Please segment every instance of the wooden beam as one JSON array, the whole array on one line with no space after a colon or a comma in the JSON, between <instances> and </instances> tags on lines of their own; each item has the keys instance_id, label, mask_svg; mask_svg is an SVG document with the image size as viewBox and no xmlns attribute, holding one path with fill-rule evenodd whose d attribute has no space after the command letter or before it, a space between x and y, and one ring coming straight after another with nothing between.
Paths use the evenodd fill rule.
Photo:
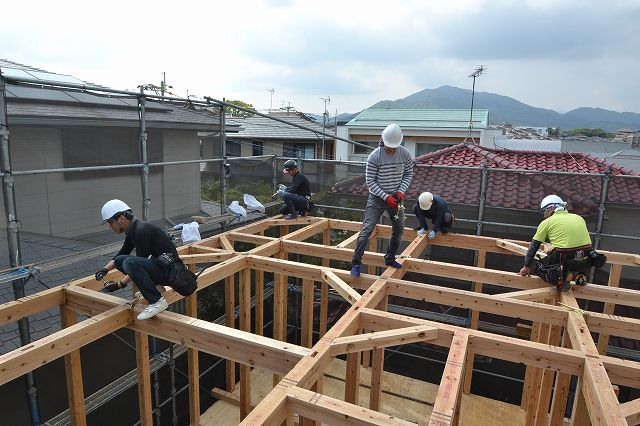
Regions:
<instances>
[{"instance_id":1,"label":"wooden beam","mask_svg":"<svg viewBox=\"0 0 640 426\"><path fill-rule=\"evenodd\" d=\"M420 325L390 330L381 331L337 338L332 342L330 352L331 356L335 356L343 354L400 345L432 340L438 338L438 330L430 326Z\"/></svg>"},{"instance_id":2,"label":"wooden beam","mask_svg":"<svg viewBox=\"0 0 640 426\"><path fill-rule=\"evenodd\" d=\"M495 294L491 297L497 298L501 298L517 300L521 300L534 301L538 302L543 300L547 298L552 298L556 296L558 292L556 287L547 286L546 288L540 288L529 290L524 290L508 292L497 294Z\"/></svg>"},{"instance_id":3,"label":"wooden beam","mask_svg":"<svg viewBox=\"0 0 640 426\"><path fill-rule=\"evenodd\" d=\"M466 330L469 334L469 348L476 353L514 362L561 371L574 375L581 375L584 354L576 350L553 347L541 343L531 342L505 336L494 335L490 333L477 330L472 330L459 327L387 312L382 312L367 308L363 308L360 313L360 323L361 327L373 330L382 330L414 325L429 325L439 329L438 339L429 342L439 346L448 347L455 332Z\"/></svg>"},{"instance_id":4,"label":"wooden beam","mask_svg":"<svg viewBox=\"0 0 640 426\"><path fill-rule=\"evenodd\" d=\"M319 330L319 335L320 339L327 332L328 314L328 307L329 285L325 281L321 281L320 290L320 307ZM325 246L330 245L331 241L331 233L330 229L323 230L323 243ZM330 264L329 259L323 257L322 262L322 266L327 268ZM332 221L330 219L330 226Z\"/></svg>"},{"instance_id":5,"label":"wooden beam","mask_svg":"<svg viewBox=\"0 0 640 426\"><path fill-rule=\"evenodd\" d=\"M86 419L82 373L80 351L81 350L77 349L64 356L66 377L67 395L69 403L69 412L72 426L83 426L87 424ZM63 305L60 308L62 327L66 328L77 324L77 316L75 312Z\"/></svg>"},{"instance_id":6,"label":"wooden beam","mask_svg":"<svg viewBox=\"0 0 640 426\"><path fill-rule=\"evenodd\" d=\"M582 390L592 424L627 425L626 421L620 412L616 395L596 347L583 316L576 312L571 312L567 325L567 332L573 348L581 350L585 354L584 371L580 381L582 386ZM571 289L567 292L562 292L561 299L566 305L579 308Z\"/></svg>"},{"instance_id":7,"label":"wooden beam","mask_svg":"<svg viewBox=\"0 0 640 426\"><path fill-rule=\"evenodd\" d=\"M0 385L8 382L73 351L131 323L131 314L129 308L125 306L120 306L61 330L50 335L0 356Z\"/></svg>"},{"instance_id":8,"label":"wooden beam","mask_svg":"<svg viewBox=\"0 0 640 426\"><path fill-rule=\"evenodd\" d=\"M297 230L282 237L283 240L298 241L304 241L304 240L322 232L326 229L329 229L329 223L328 219L320 219L320 221L309 225Z\"/></svg>"},{"instance_id":9,"label":"wooden beam","mask_svg":"<svg viewBox=\"0 0 640 426\"><path fill-rule=\"evenodd\" d=\"M501 239L496 239L496 245L507 250L522 256L526 255L528 250L528 246L524 246L513 242ZM535 255L535 259L542 259L548 255L542 251L537 251Z\"/></svg>"},{"instance_id":10,"label":"wooden beam","mask_svg":"<svg viewBox=\"0 0 640 426\"><path fill-rule=\"evenodd\" d=\"M337 244L336 247L341 248L345 248L354 249L357 239L359 236L359 232L356 232L356 233L352 235L343 241Z\"/></svg>"},{"instance_id":11,"label":"wooden beam","mask_svg":"<svg viewBox=\"0 0 640 426\"><path fill-rule=\"evenodd\" d=\"M640 424L640 399L635 399L630 401L620 404L620 413L624 416L626 420L629 425L636 425Z\"/></svg>"},{"instance_id":12,"label":"wooden beam","mask_svg":"<svg viewBox=\"0 0 640 426\"><path fill-rule=\"evenodd\" d=\"M181 260L187 265L203 263L222 262L230 259L238 255L236 253L228 252L217 252L215 253L208 253L192 254L184 255L180 256Z\"/></svg>"},{"instance_id":13,"label":"wooden beam","mask_svg":"<svg viewBox=\"0 0 640 426\"><path fill-rule=\"evenodd\" d=\"M178 314L170 311L163 311L151 320L135 321L128 326L133 330L146 333L172 342L181 344L220 357L249 365L253 365L281 373L287 373L303 357L311 352L309 349L238 330L234 330L224 326ZM67 289L67 298L81 305L89 304L88 300L102 300L106 295L79 288ZM139 312L142 308L136 307L134 311ZM112 299L120 300L116 296ZM129 309L127 304L124 309Z\"/></svg>"},{"instance_id":14,"label":"wooden beam","mask_svg":"<svg viewBox=\"0 0 640 426\"><path fill-rule=\"evenodd\" d=\"M286 404L288 409L292 412L297 413L307 418L322 422L323 424L340 425L381 425L379 426L398 425L407 426L416 424L374 411L333 398L297 387L291 387L287 392Z\"/></svg>"},{"instance_id":15,"label":"wooden beam","mask_svg":"<svg viewBox=\"0 0 640 426\"><path fill-rule=\"evenodd\" d=\"M456 414L462 394L462 384L464 371L465 359L467 355L468 337L468 332L460 331L454 334L445 366L434 404L429 423L430 426L453 425Z\"/></svg>"},{"instance_id":16,"label":"wooden beam","mask_svg":"<svg viewBox=\"0 0 640 426\"><path fill-rule=\"evenodd\" d=\"M34 314L48 310L54 307L62 305L65 301L65 295L63 286L57 287L42 291L32 295L26 296L15 301L8 302L0 305L0 325L14 322Z\"/></svg>"},{"instance_id":17,"label":"wooden beam","mask_svg":"<svg viewBox=\"0 0 640 426\"><path fill-rule=\"evenodd\" d=\"M221 246L227 251L230 252L235 252L235 250L234 246L229 240L226 235L220 235L219 238Z\"/></svg>"},{"instance_id":18,"label":"wooden beam","mask_svg":"<svg viewBox=\"0 0 640 426\"><path fill-rule=\"evenodd\" d=\"M348 302L353 305L356 302L361 299L361 295L343 281L335 274L331 271L326 269L322 269L322 281L326 282L335 290Z\"/></svg>"},{"instance_id":19,"label":"wooden beam","mask_svg":"<svg viewBox=\"0 0 640 426\"><path fill-rule=\"evenodd\" d=\"M148 334L137 332L135 333L136 351L136 357L138 381L138 395L139 401L140 423L144 426L153 426L152 410L153 411L151 395L150 370L149 349Z\"/></svg>"}]
</instances>

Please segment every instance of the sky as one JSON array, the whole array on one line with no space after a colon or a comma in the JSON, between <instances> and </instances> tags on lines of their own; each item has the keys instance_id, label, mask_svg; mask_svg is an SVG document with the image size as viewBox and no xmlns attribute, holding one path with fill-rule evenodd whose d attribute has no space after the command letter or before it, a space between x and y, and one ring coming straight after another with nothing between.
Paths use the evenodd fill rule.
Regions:
<instances>
[{"instance_id":1,"label":"sky","mask_svg":"<svg viewBox=\"0 0 640 426\"><path fill-rule=\"evenodd\" d=\"M344 1L246 0L218 2L210 1L134 1L86 2L60 0L56 1L4 2L1 9L0 58L118 89L136 90L140 84L160 84L164 74L174 96L242 100L262 111L289 106L307 113L321 113L325 106L330 114L355 113L379 101L400 99L419 91L447 85L471 90L472 80L468 75L480 64L488 69L476 82L476 91L501 94L536 107L565 112L580 107L598 107L615 111L640 113L640 0L456 0Z\"/></svg>"}]
</instances>

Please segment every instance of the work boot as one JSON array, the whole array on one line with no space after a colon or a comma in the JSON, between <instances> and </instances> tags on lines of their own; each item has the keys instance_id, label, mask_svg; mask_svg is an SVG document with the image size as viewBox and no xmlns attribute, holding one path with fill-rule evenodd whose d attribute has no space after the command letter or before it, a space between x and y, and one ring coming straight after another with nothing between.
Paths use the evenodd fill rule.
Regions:
<instances>
[{"instance_id":1,"label":"work boot","mask_svg":"<svg viewBox=\"0 0 640 426\"><path fill-rule=\"evenodd\" d=\"M351 270L350 274L355 277L359 277L360 275L360 269L361 265L359 264L353 264Z\"/></svg>"},{"instance_id":2,"label":"work boot","mask_svg":"<svg viewBox=\"0 0 640 426\"><path fill-rule=\"evenodd\" d=\"M297 219L297 215L293 213L290 214L283 219L287 220L293 220Z\"/></svg>"},{"instance_id":3,"label":"work boot","mask_svg":"<svg viewBox=\"0 0 640 426\"><path fill-rule=\"evenodd\" d=\"M440 230L443 235L446 235L448 232L448 227L441 227L441 229Z\"/></svg>"},{"instance_id":4,"label":"work boot","mask_svg":"<svg viewBox=\"0 0 640 426\"><path fill-rule=\"evenodd\" d=\"M393 260L389 261L385 261L385 265L388 267L392 267L396 269L398 269L402 268L402 265L398 263L394 258Z\"/></svg>"},{"instance_id":5,"label":"work boot","mask_svg":"<svg viewBox=\"0 0 640 426\"><path fill-rule=\"evenodd\" d=\"M158 301L154 303L147 306L137 317L138 320L145 320L151 318L155 316L167 308L168 304L165 298L161 297Z\"/></svg>"}]
</instances>

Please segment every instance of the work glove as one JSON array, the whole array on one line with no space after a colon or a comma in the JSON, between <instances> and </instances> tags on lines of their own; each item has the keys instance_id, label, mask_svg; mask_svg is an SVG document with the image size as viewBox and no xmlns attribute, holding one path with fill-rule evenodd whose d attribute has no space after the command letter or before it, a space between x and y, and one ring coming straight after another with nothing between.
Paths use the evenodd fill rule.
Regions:
<instances>
[{"instance_id":1,"label":"work glove","mask_svg":"<svg viewBox=\"0 0 640 426\"><path fill-rule=\"evenodd\" d=\"M419 236L425 233L425 229L424 228L420 228L417 232L417 236Z\"/></svg>"},{"instance_id":2,"label":"work glove","mask_svg":"<svg viewBox=\"0 0 640 426\"><path fill-rule=\"evenodd\" d=\"M285 192L283 191L285 191L287 187L283 184L279 184L278 186L278 190Z\"/></svg>"},{"instance_id":3,"label":"work glove","mask_svg":"<svg viewBox=\"0 0 640 426\"><path fill-rule=\"evenodd\" d=\"M427 238L430 240L434 239L436 234L435 231L431 230L428 234Z\"/></svg>"},{"instance_id":4,"label":"work glove","mask_svg":"<svg viewBox=\"0 0 640 426\"><path fill-rule=\"evenodd\" d=\"M285 191L281 189L279 189L276 193L277 196L281 196L283 195Z\"/></svg>"},{"instance_id":5,"label":"work glove","mask_svg":"<svg viewBox=\"0 0 640 426\"><path fill-rule=\"evenodd\" d=\"M395 197L391 196L387 196L386 200L385 200L386 202L391 208L396 209L398 208L398 202Z\"/></svg>"},{"instance_id":6,"label":"work glove","mask_svg":"<svg viewBox=\"0 0 640 426\"><path fill-rule=\"evenodd\" d=\"M100 281L101 280L108 274L108 270L105 268L103 268L101 269L95 273L95 277L96 281Z\"/></svg>"},{"instance_id":7,"label":"work glove","mask_svg":"<svg viewBox=\"0 0 640 426\"><path fill-rule=\"evenodd\" d=\"M127 284L122 282L123 281L107 281L103 287L101 291L111 293L123 288L124 288L128 285Z\"/></svg>"},{"instance_id":8,"label":"work glove","mask_svg":"<svg viewBox=\"0 0 640 426\"><path fill-rule=\"evenodd\" d=\"M395 196L396 198L399 202L403 202L405 197L403 192L399 191L397 191Z\"/></svg>"}]
</instances>

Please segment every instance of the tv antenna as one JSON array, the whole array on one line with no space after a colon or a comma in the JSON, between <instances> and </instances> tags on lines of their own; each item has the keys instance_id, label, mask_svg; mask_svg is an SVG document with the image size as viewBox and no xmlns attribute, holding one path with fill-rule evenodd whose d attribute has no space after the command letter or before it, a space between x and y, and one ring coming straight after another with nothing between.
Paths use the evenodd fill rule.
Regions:
<instances>
[{"instance_id":1,"label":"tv antenna","mask_svg":"<svg viewBox=\"0 0 640 426\"><path fill-rule=\"evenodd\" d=\"M474 145L475 141L472 136L473 120L474 97L475 91L475 84L476 78L480 76L487 70L486 66L482 65L477 65L474 70L468 77L473 78L472 93L470 112L470 116L468 133L463 142L466 143L470 139Z\"/></svg>"},{"instance_id":2,"label":"tv antenna","mask_svg":"<svg viewBox=\"0 0 640 426\"><path fill-rule=\"evenodd\" d=\"M270 91L270 103L269 114L272 110L272 102L273 98L274 88L270 88L272 89L266 89L269 93Z\"/></svg>"}]
</instances>

